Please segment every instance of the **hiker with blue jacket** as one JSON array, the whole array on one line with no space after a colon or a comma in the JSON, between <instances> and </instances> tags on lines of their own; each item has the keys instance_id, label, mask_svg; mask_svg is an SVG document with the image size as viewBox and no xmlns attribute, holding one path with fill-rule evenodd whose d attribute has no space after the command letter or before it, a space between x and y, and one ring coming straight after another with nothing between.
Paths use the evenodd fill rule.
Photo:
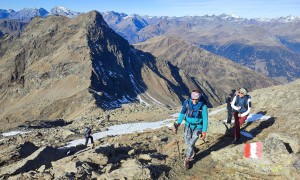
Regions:
<instances>
[{"instance_id":1,"label":"hiker with blue jacket","mask_svg":"<svg viewBox=\"0 0 300 180\"><path fill-rule=\"evenodd\" d=\"M208 125L208 117L207 106L204 102L202 97L201 99L201 94L199 90L198 91L197 89L192 91L190 99L184 101L179 117L176 123L174 123L174 132L177 133L177 130L184 119L185 121L184 136L185 144L187 144L186 157L185 155L184 164L185 168L189 169L189 163L193 158L195 154L195 144L198 139L198 138L205 139Z\"/></svg>"},{"instance_id":2,"label":"hiker with blue jacket","mask_svg":"<svg viewBox=\"0 0 300 180\"><path fill-rule=\"evenodd\" d=\"M234 97L231 103L231 107L233 108L233 115L235 120L234 125L234 141L231 143L235 144L239 144L240 142L240 127L246 120L250 112L251 108L251 99L249 95L247 95L248 91L244 88L240 88L238 91L238 95Z\"/></svg>"}]
</instances>

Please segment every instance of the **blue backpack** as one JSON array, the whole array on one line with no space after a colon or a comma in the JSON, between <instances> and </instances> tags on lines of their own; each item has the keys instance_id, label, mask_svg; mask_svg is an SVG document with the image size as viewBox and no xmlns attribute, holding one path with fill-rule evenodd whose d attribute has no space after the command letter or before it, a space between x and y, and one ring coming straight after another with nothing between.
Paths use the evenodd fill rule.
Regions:
<instances>
[{"instance_id":1,"label":"blue backpack","mask_svg":"<svg viewBox=\"0 0 300 180\"><path fill-rule=\"evenodd\" d=\"M200 106L197 106L197 109L193 109L192 106L192 101L188 99L187 98L186 108L187 110L185 114L186 117L195 118L202 118L202 108L205 103L200 99L198 103L201 103ZM198 113L193 113L196 112Z\"/></svg>"}]
</instances>

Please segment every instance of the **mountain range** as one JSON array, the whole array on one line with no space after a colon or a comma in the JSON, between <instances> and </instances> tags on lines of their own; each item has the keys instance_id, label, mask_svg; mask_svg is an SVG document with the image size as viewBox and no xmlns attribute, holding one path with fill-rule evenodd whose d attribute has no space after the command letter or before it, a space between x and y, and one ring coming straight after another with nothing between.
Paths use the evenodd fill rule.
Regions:
<instances>
[{"instance_id":1,"label":"mountain range","mask_svg":"<svg viewBox=\"0 0 300 180\"><path fill-rule=\"evenodd\" d=\"M137 46L140 50L132 46L122 37L111 29L104 20L100 13L93 11L71 19L63 16L54 16L34 18L26 28L19 38L14 38L14 36L6 35L0 39L1 43L0 49L1 59L0 65L1 109L0 118L5 120L0 123L17 125L27 120L42 119L54 119L58 118L69 119L91 113L99 113L99 111L120 107L124 104L134 103L153 104L163 104L173 107L179 105L184 99L188 97L191 89L196 88L201 89L210 107L224 102L228 93L233 88L244 86L250 90L276 85L278 82L234 63L228 60L212 54L196 46L183 41L178 41L172 38L159 40L152 46L147 45ZM161 49L165 48L164 52L154 51L156 48Z\"/></svg>"},{"instance_id":2,"label":"mountain range","mask_svg":"<svg viewBox=\"0 0 300 180\"><path fill-rule=\"evenodd\" d=\"M77 16L82 13L73 11L61 6L56 6L50 10L50 12L43 8L25 8L19 11L15 11L11 9L10 10L0 9L0 19L15 19L25 21L30 21L32 18L37 17L46 17L50 15L60 15L72 18Z\"/></svg>"},{"instance_id":3,"label":"mountain range","mask_svg":"<svg viewBox=\"0 0 300 180\"><path fill-rule=\"evenodd\" d=\"M166 35L168 36L179 37L188 41L213 53L225 57L229 59L275 79L281 82L286 82L300 77L299 61L300 45L299 35L300 19L297 17L290 17L266 20L256 19L249 19L237 18L225 15L215 16L197 16L175 17L142 17L141 23L137 23L141 17L137 15L133 16L126 16L112 12L103 14L104 18L113 29L120 34L132 44L142 42L152 37Z\"/></svg>"},{"instance_id":4,"label":"mountain range","mask_svg":"<svg viewBox=\"0 0 300 180\"><path fill-rule=\"evenodd\" d=\"M128 15L124 13L111 12L102 13L104 19L109 26L132 44L142 42L152 37L164 35L184 38L186 40L215 54L225 57L229 59L275 79L283 83L299 78L300 76L299 62L300 46L299 34L300 18L293 16L283 17L271 19L262 18L258 19L247 19L225 14L208 16L163 17L132 15ZM16 19L28 21L35 16L61 15L69 17L77 17L81 12L75 12L63 7L58 6L47 12L44 8L36 9L24 9L17 12L13 10L0 10L0 17L7 19Z\"/></svg>"}]
</instances>

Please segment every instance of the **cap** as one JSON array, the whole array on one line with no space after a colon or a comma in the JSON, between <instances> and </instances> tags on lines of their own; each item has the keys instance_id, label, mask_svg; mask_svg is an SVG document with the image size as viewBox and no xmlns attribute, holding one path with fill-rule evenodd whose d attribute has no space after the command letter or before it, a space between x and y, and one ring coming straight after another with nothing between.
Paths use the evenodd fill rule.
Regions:
<instances>
[{"instance_id":1,"label":"cap","mask_svg":"<svg viewBox=\"0 0 300 180\"><path fill-rule=\"evenodd\" d=\"M247 90L245 88L241 88L240 87L239 92L245 95L247 95Z\"/></svg>"},{"instance_id":2,"label":"cap","mask_svg":"<svg viewBox=\"0 0 300 180\"><path fill-rule=\"evenodd\" d=\"M196 92L192 92L191 94L191 98L194 99L200 99L201 95L200 93Z\"/></svg>"}]
</instances>

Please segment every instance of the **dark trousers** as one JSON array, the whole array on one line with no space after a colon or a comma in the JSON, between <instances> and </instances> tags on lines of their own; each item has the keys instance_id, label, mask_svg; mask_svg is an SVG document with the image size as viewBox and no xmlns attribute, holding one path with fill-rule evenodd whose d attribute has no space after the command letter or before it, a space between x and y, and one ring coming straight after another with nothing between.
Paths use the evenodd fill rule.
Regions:
<instances>
[{"instance_id":1,"label":"dark trousers","mask_svg":"<svg viewBox=\"0 0 300 180\"><path fill-rule=\"evenodd\" d=\"M227 111L228 115L227 119L227 123L231 123L232 117L232 107L230 106L228 107L227 105Z\"/></svg>"},{"instance_id":2,"label":"dark trousers","mask_svg":"<svg viewBox=\"0 0 300 180\"><path fill-rule=\"evenodd\" d=\"M235 119L234 128L234 134L235 140L240 140L240 126L244 123L248 116L242 117L238 117L238 112L234 112L233 115Z\"/></svg>"},{"instance_id":3,"label":"dark trousers","mask_svg":"<svg viewBox=\"0 0 300 180\"><path fill-rule=\"evenodd\" d=\"M91 139L91 143L93 144L94 142L93 141L93 137L90 135L84 138L86 139L85 143L85 147L88 143L88 140Z\"/></svg>"}]
</instances>

